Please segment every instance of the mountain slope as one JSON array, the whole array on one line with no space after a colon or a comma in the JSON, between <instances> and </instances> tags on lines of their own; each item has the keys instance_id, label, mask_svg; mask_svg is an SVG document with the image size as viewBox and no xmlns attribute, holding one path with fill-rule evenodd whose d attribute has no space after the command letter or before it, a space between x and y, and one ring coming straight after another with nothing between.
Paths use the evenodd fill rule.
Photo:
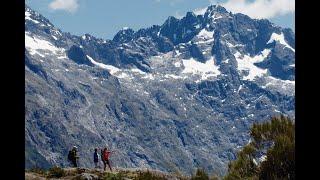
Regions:
<instances>
[{"instance_id":1,"label":"mountain slope","mask_svg":"<svg viewBox=\"0 0 320 180\"><path fill-rule=\"evenodd\" d=\"M166 171L173 171L177 169L190 174L195 167L202 167L209 171L224 175L228 161L234 159L238 149L249 142L248 129L253 122L264 120L271 116L282 113L294 117L294 81L295 65L294 34L291 30L278 27L266 20L256 20L242 14L233 14L222 7L213 5L208 7L204 14L196 15L190 12L180 19L170 17L161 25L157 25L135 32L131 29L125 28L118 32L112 40L104 40L86 34L81 37L62 32L41 15L26 6L25 13L25 38L26 48L25 55L26 148L29 154L38 154L39 160L34 156L26 156L26 167L45 166L44 160L49 164L67 166L66 156L68 149L74 145L79 146L81 166L92 167L92 155L94 147L108 146L118 151L111 159L115 166L128 167L146 167Z\"/></svg>"}]
</instances>

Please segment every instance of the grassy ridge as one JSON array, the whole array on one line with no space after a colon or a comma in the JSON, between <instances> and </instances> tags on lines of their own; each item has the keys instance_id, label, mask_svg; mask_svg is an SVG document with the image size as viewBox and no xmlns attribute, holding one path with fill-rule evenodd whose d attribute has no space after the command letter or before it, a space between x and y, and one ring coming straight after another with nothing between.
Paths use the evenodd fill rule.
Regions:
<instances>
[{"instance_id":1,"label":"grassy ridge","mask_svg":"<svg viewBox=\"0 0 320 180\"><path fill-rule=\"evenodd\" d=\"M188 177L190 176L185 176L178 174L172 174L159 171L144 169L117 169L113 172L105 171L98 169L76 168L66 168L54 167L46 171L41 169L36 168L25 171L25 180L48 179L55 179L76 180L85 179L85 177L91 177L92 179L111 180L159 180L175 179L178 180L190 180L188 179L197 180L209 180L209 176L202 170L197 170L194 176ZM217 179L213 177L212 180Z\"/></svg>"}]
</instances>

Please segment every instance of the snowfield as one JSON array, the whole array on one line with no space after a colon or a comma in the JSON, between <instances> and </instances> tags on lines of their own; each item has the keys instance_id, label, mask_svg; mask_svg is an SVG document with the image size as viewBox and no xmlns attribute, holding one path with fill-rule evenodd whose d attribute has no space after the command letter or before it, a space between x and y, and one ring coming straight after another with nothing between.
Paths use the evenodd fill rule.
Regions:
<instances>
[{"instance_id":1,"label":"snowfield","mask_svg":"<svg viewBox=\"0 0 320 180\"><path fill-rule=\"evenodd\" d=\"M234 56L236 58L238 65L238 70L241 71L247 71L249 75L245 75L243 78L243 80L248 80L252 81L257 77L261 77L264 75L266 75L268 70L266 69L262 69L253 64L260 62L261 62L268 56L271 51L270 49L264 49L260 54L253 57L251 57L248 55L242 55L238 52L235 53Z\"/></svg>"}]
</instances>

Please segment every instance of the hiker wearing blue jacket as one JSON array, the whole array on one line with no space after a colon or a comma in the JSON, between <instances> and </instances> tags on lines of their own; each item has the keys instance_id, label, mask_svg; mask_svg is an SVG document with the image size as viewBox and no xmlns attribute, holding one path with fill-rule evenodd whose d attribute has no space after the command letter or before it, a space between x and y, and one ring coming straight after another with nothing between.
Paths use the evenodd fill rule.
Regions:
<instances>
[{"instance_id":1,"label":"hiker wearing blue jacket","mask_svg":"<svg viewBox=\"0 0 320 180\"><path fill-rule=\"evenodd\" d=\"M99 163L99 159L98 150L96 147L94 150L95 151L93 156L94 160L95 168L99 168L98 163Z\"/></svg>"}]
</instances>

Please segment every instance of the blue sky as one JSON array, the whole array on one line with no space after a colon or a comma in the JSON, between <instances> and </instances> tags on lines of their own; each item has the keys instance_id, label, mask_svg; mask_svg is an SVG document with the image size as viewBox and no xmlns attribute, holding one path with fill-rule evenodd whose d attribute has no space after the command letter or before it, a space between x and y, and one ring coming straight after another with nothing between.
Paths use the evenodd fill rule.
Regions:
<instances>
[{"instance_id":1,"label":"blue sky","mask_svg":"<svg viewBox=\"0 0 320 180\"><path fill-rule=\"evenodd\" d=\"M54 25L63 31L77 35L81 35L88 33L97 37L107 39L112 39L117 32L124 27L129 27L135 30L156 24L160 25L166 20L168 16L182 17L189 11L199 10L213 4L219 3L232 12L241 12L255 18L266 18L278 25L294 29L294 11L295 5L294 0L25 0L26 4L49 19Z\"/></svg>"}]
</instances>

